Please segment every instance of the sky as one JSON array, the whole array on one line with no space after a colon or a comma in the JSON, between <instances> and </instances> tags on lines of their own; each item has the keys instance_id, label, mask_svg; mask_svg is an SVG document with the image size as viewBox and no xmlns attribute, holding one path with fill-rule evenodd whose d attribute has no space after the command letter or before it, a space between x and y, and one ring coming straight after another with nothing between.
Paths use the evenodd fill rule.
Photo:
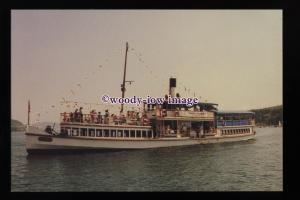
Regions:
<instances>
[{"instance_id":1,"label":"sky","mask_svg":"<svg viewBox=\"0 0 300 200\"><path fill-rule=\"evenodd\" d=\"M12 118L27 123L27 105L29 99L31 104L31 122L46 121L59 121L59 113L73 111L76 106L82 106L85 112L95 109L103 113L106 107L112 112L117 112L119 106L96 105L102 103L101 96L105 94L115 97L121 97L120 85L122 81L125 56L125 43L129 42L129 48L127 60L127 80L135 80L131 85L127 84L125 96L130 97L134 95L142 97L150 96L161 97L168 93L168 84L170 76L177 78L177 91L184 97L198 97L200 101L218 103L218 110L247 110L268 107L282 104L282 10L277 10L12 10L11 29L11 108ZM126 106L127 110L133 106Z\"/></svg>"}]
</instances>

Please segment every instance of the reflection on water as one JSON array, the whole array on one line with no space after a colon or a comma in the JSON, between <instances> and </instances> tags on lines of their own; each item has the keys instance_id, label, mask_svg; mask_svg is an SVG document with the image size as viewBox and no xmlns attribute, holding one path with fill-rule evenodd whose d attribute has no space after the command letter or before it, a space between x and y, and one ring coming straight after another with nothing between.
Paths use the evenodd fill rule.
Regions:
<instances>
[{"instance_id":1,"label":"reflection on water","mask_svg":"<svg viewBox=\"0 0 300 200\"><path fill-rule=\"evenodd\" d=\"M24 144L24 134L15 132L12 133L12 191L224 191L231 190L235 191L244 190L248 191L259 190L278 190L282 191L282 128L258 128L256 138L252 140L228 143L210 144L202 145L128 151L58 155L27 155Z\"/></svg>"}]
</instances>

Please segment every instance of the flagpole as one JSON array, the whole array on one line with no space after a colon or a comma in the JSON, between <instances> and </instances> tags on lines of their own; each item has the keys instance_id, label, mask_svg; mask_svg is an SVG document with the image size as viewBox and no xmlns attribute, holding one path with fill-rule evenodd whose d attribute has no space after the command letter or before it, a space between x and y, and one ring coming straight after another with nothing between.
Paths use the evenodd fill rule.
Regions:
<instances>
[{"instance_id":1,"label":"flagpole","mask_svg":"<svg viewBox=\"0 0 300 200\"><path fill-rule=\"evenodd\" d=\"M29 127L30 123L30 100L28 100L28 119L27 124Z\"/></svg>"}]
</instances>

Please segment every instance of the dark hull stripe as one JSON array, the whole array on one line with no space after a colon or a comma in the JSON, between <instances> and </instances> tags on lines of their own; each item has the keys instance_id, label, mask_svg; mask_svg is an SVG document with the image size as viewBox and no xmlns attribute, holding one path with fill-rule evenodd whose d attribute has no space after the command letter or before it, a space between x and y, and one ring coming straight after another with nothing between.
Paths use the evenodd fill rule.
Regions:
<instances>
[{"instance_id":1,"label":"dark hull stripe","mask_svg":"<svg viewBox=\"0 0 300 200\"><path fill-rule=\"evenodd\" d=\"M94 149L27 149L27 153L31 155L49 155L74 154L95 153L100 153L113 152L128 151L139 150L137 149L120 149L102 148L96 148Z\"/></svg>"}]
</instances>

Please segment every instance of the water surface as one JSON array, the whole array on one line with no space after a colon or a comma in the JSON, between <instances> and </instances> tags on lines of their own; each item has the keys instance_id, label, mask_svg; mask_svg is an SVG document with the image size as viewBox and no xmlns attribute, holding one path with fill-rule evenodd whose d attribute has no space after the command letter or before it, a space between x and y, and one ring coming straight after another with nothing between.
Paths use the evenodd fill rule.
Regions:
<instances>
[{"instance_id":1,"label":"water surface","mask_svg":"<svg viewBox=\"0 0 300 200\"><path fill-rule=\"evenodd\" d=\"M282 128L256 128L257 134L254 140L229 143L199 145L184 147L177 147L143 150L70 155L58 155L28 156L24 145L25 133L12 132L11 171L11 191L18 191L282 191Z\"/></svg>"}]
</instances>

